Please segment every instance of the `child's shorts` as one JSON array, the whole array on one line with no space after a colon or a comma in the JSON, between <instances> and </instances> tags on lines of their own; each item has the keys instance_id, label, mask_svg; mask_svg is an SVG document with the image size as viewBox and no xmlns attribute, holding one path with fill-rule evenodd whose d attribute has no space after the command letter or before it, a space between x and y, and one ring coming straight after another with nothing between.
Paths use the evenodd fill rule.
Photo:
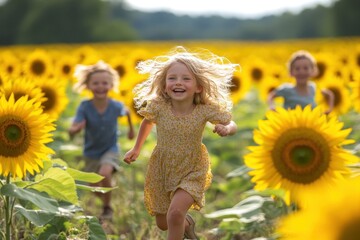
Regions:
<instances>
[{"instance_id":1,"label":"child's shorts","mask_svg":"<svg viewBox=\"0 0 360 240\"><path fill-rule=\"evenodd\" d=\"M85 167L84 165L83 171L88 172L98 172L100 168L101 165L105 164L109 164L113 166L114 172L119 171L120 168L119 163L119 157L120 157L118 153L111 152L107 152L103 155L102 155L100 159L93 159L86 157L84 157L85 163Z\"/></svg>"}]
</instances>

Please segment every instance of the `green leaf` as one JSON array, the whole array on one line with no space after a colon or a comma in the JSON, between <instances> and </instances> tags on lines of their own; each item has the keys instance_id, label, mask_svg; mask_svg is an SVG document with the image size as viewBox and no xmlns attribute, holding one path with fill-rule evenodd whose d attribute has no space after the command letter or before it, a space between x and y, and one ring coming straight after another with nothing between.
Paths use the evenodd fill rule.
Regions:
<instances>
[{"instance_id":1,"label":"green leaf","mask_svg":"<svg viewBox=\"0 0 360 240\"><path fill-rule=\"evenodd\" d=\"M94 187L86 185L78 184L76 185L78 189L85 190L93 192L105 193L113 190L119 187L107 188L109 187Z\"/></svg>"},{"instance_id":2,"label":"green leaf","mask_svg":"<svg viewBox=\"0 0 360 240\"><path fill-rule=\"evenodd\" d=\"M74 180L70 174L63 170L59 168L51 168L43 175L37 175L36 182L27 186L28 188L32 188L42 192L43 191L47 193L55 199L67 201L74 204L78 204L78 198L76 190L76 185Z\"/></svg>"},{"instance_id":3,"label":"green leaf","mask_svg":"<svg viewBox=\"0 0 360 240\"><path fill-rule=\"evenodd\" d=\"M98 174L90 172L85 172L70 168L67 168L66 171L77 181L92 183L96 183L102 180L104 177Z\"/></svg>"},{"instance_id":4,"label":"green leaf","mask_svg":"<svg viewBox=\"0 0 360 240\"><path fill-rule=\"evenodd\" d=\"M30 221L37 226L42 226L46 224L50 221L55 217L55 214L47 211L41 210L30 210L26 209L19 205L15 205L15 209Z\"/></svg>"},{"instance_id":5,"label":"green leaf","mask_svg":"<svg viewBox=\"0 0 360 240\"><path fill-rule=\"evenodd\" d=\"M225 217L232 216L236 216L240 218L242 216L246 214L256 215L260 213L261 212L261 208L263 204L266 199L260 196L250 196L237 204L232 208L230 208L224 209L207 214L205 216L209 218L217 218L227 216Z\"/></svg>"},{"instance_id":6,"label":"green leaf","mask_svg":"<svg viewBox=\"0 0 360 240\"><path fill-rule=\"evenodd\" d=\"M251 177L248 174L248 173L250 170L251 169L246 166L247 165L242 165L242 166L232 171L226 175L227 178L240 177L242 177L246 179L248 179Z\"/></svg>"},{"instance_id":7,"label":"green leaf","mask_svg":"<svg viewBox=\"0 0 360 240\"><path fill-rule=\"evenodd\" d=\"M89 240L102 240L107 238L105 233L101 225L96 217L90 217L89 219L88 217L86 222L87 222L89 229Z\"/></svg>"},{"instance_id":8,"label":"green leaf","mask_svg":"<svg viewBox=\"0 0 360 240\"><path fill-rule=\"evenodd\" d=\"M57 201L42 194L41 193L31 189L25 189L19 188L13 184L5 184L1 189L1 194L12 197L24 200L26 200L34 204L40 208L40 209L48 211L52 213L56 213L58 209L58 205Z\"/></svg>"}]
</instances>

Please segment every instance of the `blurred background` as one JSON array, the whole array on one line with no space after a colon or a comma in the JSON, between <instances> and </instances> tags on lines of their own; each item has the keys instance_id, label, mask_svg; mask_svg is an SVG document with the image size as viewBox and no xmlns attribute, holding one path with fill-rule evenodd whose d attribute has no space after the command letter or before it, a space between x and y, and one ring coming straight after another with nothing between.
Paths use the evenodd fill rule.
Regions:
<instances>
[{"instance_id":1,"label":"blurred background","mask_svg":"<svg viewBox=\"0 0 360 240\"><path fill-rule=\"evenodd\" d=\"M168 1L135 1L113 0L0 0L0 45L29 44L58 43L84 43L122 41L155 40L215 39L238 40L266 40L360 36L360 0L329 0L305 1L304 4L278 1L256 1L252 4L241 1L221 1L193 2L181 1L181 5ZM228 6L224 11L218 6Z\"/></svg>"}]
</instances>

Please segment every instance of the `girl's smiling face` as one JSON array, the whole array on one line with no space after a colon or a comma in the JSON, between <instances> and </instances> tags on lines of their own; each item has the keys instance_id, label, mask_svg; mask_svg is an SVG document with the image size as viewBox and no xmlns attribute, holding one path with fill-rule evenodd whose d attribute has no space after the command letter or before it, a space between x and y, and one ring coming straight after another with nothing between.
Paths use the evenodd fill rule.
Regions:
<instances>
[{"instance_id":1,"label":"girl's smiling face","mask_svg":"<svg viewBox=\"0 0 360 240\"><path fill-rule=\"evenodd\" d=\"M195 93L200 93L202 89L201 86L198 86L196 79L192 72L189 70L185 64L179 62L175 62L169 68L166 75L166 79L165 90L168 96L174 101L185 102L189 102L193 103Z\"/></svg>"},{"instance_id":2,"label":"girl's smiling face","mask_svg":"<svg viewBox=\"0 0 360 240\"><path fill-rule=\"evenodd\" d=\"M94 97L94 98L99 99L107 98L108 93L112 88L113 87L111 75L107 72L105 71L102 71L91 74L87 83L87 88L93 93Z\"/></svg>"}]
</instances>

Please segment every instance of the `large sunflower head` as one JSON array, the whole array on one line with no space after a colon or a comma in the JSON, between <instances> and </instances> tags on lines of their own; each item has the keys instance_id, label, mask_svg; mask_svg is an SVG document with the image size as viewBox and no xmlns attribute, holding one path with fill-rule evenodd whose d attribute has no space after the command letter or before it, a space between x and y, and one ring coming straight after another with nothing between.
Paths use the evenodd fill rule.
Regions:
<instances>
[{"instance_id":1,"label":"large sunflower head","mask_svg":"<svg viewBox=\"0 0 360 240\"><path fill-rule=\"evenodd\" d=\"M12 94L8 100L3 95L0 99L0 175L5 176L11 175L13 177L18 177L22 178L28 171L31 175L35 172L39 172L43 165L43 160L48 159L50 154L53 154L53 150L44 145L52 141L50 132L55 129L48 115L43 113L40 103L33 100L28 100L27 96L21 97L16 102Z\"/></svg>"},{"instance_id":2,"label":"large sunflower head","mask_svg":"<svg viewBox=\"0 0 360 240\"><path fill-rule=\"evenodd\" d=\"M337 180L342 178L343 174L348 174L350 171L346 164L359 161L356 157L341 147L345 145L353 142L345 138L349 135L351 129L342 130L343 124L334 117L328 117L322 113L321 108L312 109L308 106L303 109L301 107L291 110L286 110L282 108L277 108L276 111L269 111L266 116L268 119L259 121L259 129L254 131L254 139L258 146L249 147L250 153L245 156L245 164L249 167L253 169L250 173L253 182L255 182L257 190L263 190L267 188L281 188L287 190L294 201L298 201L299 195L316 190Z\"/></svg>"},{"instance_id":3,"label":"large sunflower head","mask_svg":"<svg viewBox=\"0 0 360 240\"><path fill-rule=\"evenodd\" d=\"M313 195L312 200L308 207L293 214L287 216L280 220L277 230L283 240L302 240L306 239L327 240L354 240L359 239L360 233L360 208L359 204L360 200L360 177L356 177L343 182L331 188L324 189Z\"/></svg>"}]
</instances>

